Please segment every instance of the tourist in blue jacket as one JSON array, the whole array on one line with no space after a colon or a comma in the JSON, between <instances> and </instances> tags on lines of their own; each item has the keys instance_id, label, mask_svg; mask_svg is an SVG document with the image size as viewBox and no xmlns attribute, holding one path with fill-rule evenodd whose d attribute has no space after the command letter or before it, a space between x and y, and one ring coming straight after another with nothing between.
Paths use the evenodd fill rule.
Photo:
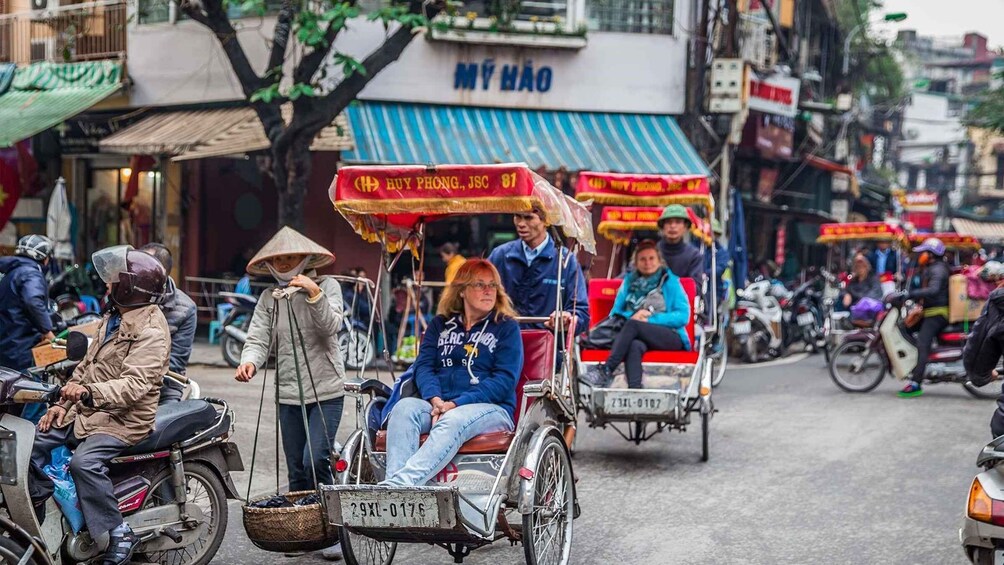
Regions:
<instances>
[{"instance_id":1,"label":"tourist in blue jacket","mask_svg":"<svg viewBox=\"0 0 1004 565\"><path fill-rule=\"evenodd\" d=\"M498 270L505 289L512 298L515 310L522 316L552 318L545 326L552 329L557 307L556 300L559 265L559 251L547 231L542 211L514 214L514 223L519 239L501 245L492 251L488 259ZM575 256L568 257L569 251L565 250L564 255L568 260L561 272L562 298L562 317L565 324L569 323L574 315L577 321L577 334L589 328L589 310L586 283L582 270Z\"/></svg>"},{"instance_id":2,"label":"tourist in blue jacket","mask_svg":"<svg viewBox=\"0 0 1004 565\"><path fill-rule=\"evenodd\" d=\"M40 235L30 235L20 238L15 251L15 256L0 258L0 351L0 365L15 370L22 371L35 365L31 349L37 345L54 338L52 321L48 307L48 285L42 269L48 264L53 248L52 240ZM28 404L21 415L33 422L38 422L45 410L44 404Z\"/></svg>"},{"instance_id":3,"label":"tourist in blue jacket","mask_svg":"<svg viewBox=\"0 0 1004 565\"><path fill-rule=\"evenodd\" d=\"M690 351L691 343L686 328L691 316L690 301L681 284L680 279L663 264L656 243L649 239L638 244L635 253L634 270L627 275L618 292L610 317L623 319L623 326L614 339L607 361L591 368L581 378L589 386L605 388L613 381L613 372L623 361L629 388L642 388L642 356L648 351Z\"/></svg>"},{"instance_id":4,"label":"tourist in blue jacket","mask_svg":"<svg viewBox=\"0 0 1004 565\"><path fill-rule=\"evenodd\" d=\"M464 263L440 299L437 314L425 332L414 367L414 376L420 397L404 397L393 406L388 422L386 479L380 484L400 486L420 486L425 484L451 460L465 442L480 434L513 430L516 404L516 387L523 363L523 349L519 326L513 319L516 315L494 266L484 259L471 259ZM420 445L421 434L429 434L425 442Z\"/></svg>"}]
</instances>

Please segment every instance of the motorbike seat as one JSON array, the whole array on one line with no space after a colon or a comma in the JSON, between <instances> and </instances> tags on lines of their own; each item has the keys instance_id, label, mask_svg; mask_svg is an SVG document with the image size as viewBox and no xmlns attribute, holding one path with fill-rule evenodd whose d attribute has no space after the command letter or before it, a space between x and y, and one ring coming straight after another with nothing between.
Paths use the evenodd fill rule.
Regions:
<instances>
[{"instance_id":1,"label":"motorbike seat","mask_svg":"<svg viewBox=\"0 0 1004 565\"><path fill-rule=\"evenodd\" d=\"M182 401L169 403L159 407L156 416L153 432L145 439L121 453L121 455L134 455L148 453L167 448L173 444L187 439L212 426L218 418L217 410L208 402L200 399L190 399Z\"/></svg>"}]
</instances>

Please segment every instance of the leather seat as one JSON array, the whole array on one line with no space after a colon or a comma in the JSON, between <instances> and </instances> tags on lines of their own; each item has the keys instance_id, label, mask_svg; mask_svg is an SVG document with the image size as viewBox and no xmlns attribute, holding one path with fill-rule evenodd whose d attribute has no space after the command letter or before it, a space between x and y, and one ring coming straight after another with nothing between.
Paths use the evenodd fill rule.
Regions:
<instances>
[{"instance_id":1,"label":"leather seat","mask_svg":"<svg viewBox=\"0 0 1004 565\"><path fill-rule=\"evenodd\" d=\"M198 399L192 399L171 403L160 406L156 415L154 430L147 438L123 452L122 455L132 455L148 453L168 448L173 444L187 439L212 426L218 418L218 414L215 408L207 401Z\"/></svg>"},{"instance_id":2,"label":"leather seat","mask_svg":"<svg viewBox=\"0 0 1004 565\"><path fill-rule=\"evenodd\" d=\"M514 428L518 426L520 413L527 407L523 406L524 397L523 388L527 382L544 380L552 377L555 367L554 334L547 330L521 330L524 353L524 362L516 388L516 408L514 416ZM459 450L458 454L505 454L516 433L502 431L478 435L464 443ZM387 430L381 429L375 433L374 450L378 452L386 451ZM424 443L428 436L423 434L420 438L420 445ZM527 402L531 402L533 398L526 398Z\"/></svg>"}]
</instances>

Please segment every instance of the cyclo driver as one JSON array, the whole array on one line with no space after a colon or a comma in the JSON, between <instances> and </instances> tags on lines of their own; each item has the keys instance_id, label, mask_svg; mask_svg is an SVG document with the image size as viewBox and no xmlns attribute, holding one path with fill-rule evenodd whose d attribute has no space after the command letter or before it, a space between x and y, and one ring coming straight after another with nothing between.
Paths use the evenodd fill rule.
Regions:
<instances>
[{"instance_id":1,"label":"cyclo driver","mask_svg":"<svg viewBox=\"0 0 1004 565\"><path fill-rule=\"evenodd\" d=\"M152 256L125 245L101 249L92 256L95 271L108 286L113 307L106 313L86 355L61 391L62 403L51 408L40 421L31 456L29 491L39 519L44 519L44 503L53 493L54 483L43 471L53 449L65 445L74 450L69 469L77 488L81 511L92 540L110 531L108 546L101 565L119 565L129 562L139 541L120 513L108 471L109 462L126 449L144 439L153 429L163 376L169 368L170 332L165 318L158 305L164 294L167 275L160 263Z\"/></svg>"}]
</instances>

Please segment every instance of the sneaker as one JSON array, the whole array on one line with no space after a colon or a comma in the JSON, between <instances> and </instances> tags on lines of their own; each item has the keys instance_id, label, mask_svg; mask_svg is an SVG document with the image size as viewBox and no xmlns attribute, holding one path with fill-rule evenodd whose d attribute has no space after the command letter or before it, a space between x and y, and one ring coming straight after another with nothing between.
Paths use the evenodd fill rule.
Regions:
<instances>
[{"instance_id":1,"label":"sneaker","mask_svg":"<svg viewBox=\"0 0 1004 565\"><path fill-rule=\"evenodd\" d=\"M587 369L586 373L580 377L581 381L594 388L604 388L610 385L613 381L613 377L609 369L605 364L601 363Z\"/></svg>"},{"instance_id":2,"label":"sneaker","mask_svg":"<svg viewBox=\"0 0 1004 565\"><path fill-rule=\"evenodd\" d=\"M336 543L336 544L326 549L322 550L321 554L323 558L329 561L338 561L343 559L343 553L341 548L340 543Z\"/></svg>"},{"instance_id":3,"label":"sneaker","mask_svg":"<svg viewBox=\"0 0 1004 565\"><path fill-rule=\"evenodd\" d=\"M139 543L139 539L129 527L125 527L123 531L117 528L110 533L108 547L101 562L102 565L124 565L130 562L136 547Z\"/></svg>"},{"instance_id":4,"label":"sneaker","mask_svg":"<svg viewBox=\"0 0 1004 565\"><path fill-rule=\"evenodd\" d=\"M897 393L899 397L904 398L909 398L921 396L923 392L921 385L913 381L910 381L908 385L903 388L902 390Z\"/></svg>"}]
</instances>

